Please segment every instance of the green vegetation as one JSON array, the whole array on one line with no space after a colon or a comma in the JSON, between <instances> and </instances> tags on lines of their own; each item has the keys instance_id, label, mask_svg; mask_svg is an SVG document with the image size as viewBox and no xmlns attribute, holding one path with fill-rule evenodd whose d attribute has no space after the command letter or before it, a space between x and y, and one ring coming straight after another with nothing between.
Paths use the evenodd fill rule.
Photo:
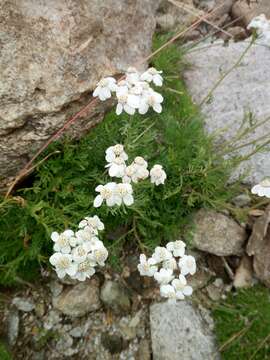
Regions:
<instances>
[{"instance_id":1,"label":"green vegetation","mask_svg":"<svg viewBox=\"0 0 270 360\"><path fill-rule=\"evenodd\" d=\"M50 234L53 230L62 231L67 227L75 229L80 219L88 215L98 214L106 226L103 239L110 252L110 262L117 263L124 245L137 246L146 251L166 241L176 238L194 209L206 206L214 206L221 207L233 194L226 184L231 170L231 163L223 160L213 149L212 139L205 135L199 113L188 96L181 80L180 69L181 51L175 46L171 46L154 58L153 65L159 69L163 69L166 80L161 92L165 99L163 104L164 110L162 114L150 113L146 116L137 115L131 118L124 115L116 116L113 109L99 125L79 142L73 142L66 138L60 142L54 143L41 157L59 150L37 168L31 180L31 187L20 188L12 199L0 204L0 283L11 284L22 278L30 279L38 273L40 265L46 266L52 250ZM134 186L135 200L134 206L109 209L103 205L99 210L92 207L96 186L107 182L109 179L104 168L105 162L104 155L106 148L117 143L123 143L131 161L136 156L140 155L145 157L151 166L157 163L164 165L168 178L166 186L153 187L148 180ZM160 37L155 44L156 48L165 40Z\"/></svg>"},{"instance_id":2,"label":"green vegetation","mask_svg":"<svg viewBox=\"0 0 270 360\"><path fill-rule=\"evenodd\" d=\"M239 291L236 295L230 294L227 300L221 304L214 310L214 314L216 325L216 332L222 353L222 359L227 360L265 360L270 358L270 290L261 286L257 286L250 289Z\"/></svg>"},{"instance_id":3,"label":"green vegetation","mask_svg":"<svg viewBox=\"0 0 270 360\"><path fill-rule=\"evenodd\" d=\"M0 344L0 359L3 360L12 360L12 358L10 354L7 350L5 346L1 341Z\"/></svg>"}]
</instances>

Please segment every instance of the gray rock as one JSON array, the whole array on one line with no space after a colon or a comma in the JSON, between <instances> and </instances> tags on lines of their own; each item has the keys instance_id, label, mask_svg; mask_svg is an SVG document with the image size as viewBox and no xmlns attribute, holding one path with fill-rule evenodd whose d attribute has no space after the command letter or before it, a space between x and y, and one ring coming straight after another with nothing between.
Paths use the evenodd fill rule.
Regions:
<instances>
[{"instance_id":1,"label":"gray rock","mask_svg":"<svg viewBox=\"0 0 270 360\"><path fill-rule=\"evenodd\" d=\"M251 202L251 197L247 194L241 194L232 199L232 203L235 205L239 207L244 207L250 204Z\"/></svg>"},{"instance_id":2,"label":"gray rock","mask_svg":"<svg viewBox=\"0 0 270 360\"><path fill-rule=\"evenodd\" d=\"M234 19L238 19L243 25L247 26L252 19L257 16L263 14L265 14L267 18L270 18L270 13L269 0L249 1L249 2L245 0L240 0L236 2L235 3L232 8L232 15Z\"/></svg>"},{"instance_id":3,"label":"gray rock","mask_svg":"<svg viewBox=\"0 0 270 360\"><path fill-rule=\"evenodd\" d=\"M13 178L39 147L76 112L89 101L91 92L102 77L121 72L131 65L149 55L152 45L152 36L156 27L155 12L159 4L159 0L103 0L101 5L100 0L60 0L56 1L52 0L5 0L0 3L1 32L0 37L1 46L0 69L0 104L1 108L0 121L0 188ZM73 126L69 134L77 137L92 127L93 122L100 120L107 107L103 104L90 111L86 117Z\"/></svg>"},{"instance_id":4,"label":"gray rock","mask_svg":"<svg viewBox=\"0 0 270 360\"><path fill-rule=\"evenodd\" d=\"M100 297L105 306L109 307L110 308L117 313L125 312L129 310L130 309L131 303L129 296L126 289L119 283L114 281L105 281L101 289Z\"/></svg>"},{"instance_id":5,"label":"gray rock","mask_svg":"<svg viewBox=\"0 0 270 360\"><path fill-rule=\"evenodd\" d=\"M153 360L195 360L218 359L220 358L216 349L214 336L211 331L209 325L199 310L194 309L192 305L184 301L180 301L174 304L168 302L153 304L150 308L150 315L151 333L153 356Z\"/></svg>"},{"instance_id":6,"label":"gray rock","mask_svg":"<svg viewBox=\"0 0 270 360\"><path fill-rule=\"evenodd\" d=\"M34 303L30 300L26 298L16 297L15 297L12 302L12 304L16 306L17 309L22 311L25 312L31 312L35 307Z\"/></svg>"},{"instance_id":7,"label":"gray rock","mask_svg":"<svg viewBox=\"0 0 270 360\"><path fill-rule=\"evenodd\" d=\"M193 4L193 0L185 0L185 4L181 4L181 2L172 0L172 2L166 0L162 0L157 13L156 19L159 30L166 31L172 30L178 28L187 28L196 20L198 16L203 16L204 12L200 10L195 8Z\"/></svg>"},{"instance_id":8,"label":"gray rock","mask_svg":"<svg viewBox=\"0 0 270 360\"><path fill-rule=\"evenodd\" d=\"M18 311L15 309L11 309L8 315L7 320L7 334L8 342L10 346L14 346L16 343L18 337L19 331L19 321L20 323L19 315Z\"/></svg>"},{"instance_id":9,"label":"gray rock","mask_svg":"<svg viewBox=\"0 0 270 360\"><path fill-rule=\"evenodd\" d=\"M194 229L192 233L193 237L192 243L196 249L220 256L239 255L243 252L243 245L247 238L246 231L231 218L220 213L210 210L201 209L194 215Z\"/></svg>"},{"instance_id":10,"label":"gray rock","mask_svg":"<svg viewBox=\"0 0 270 360\"><path fill-rule=\"evenodd\" d=\"M103 346L112 354L120 353L123 350L124 346L123 340L122 337L116 334L103 333L101 337L101 341Z\"/></svg>"},{"instance_id":11,"label":"gray rock","mask_svg":"<svg viewBox=\"0 0 270 360\"><path fill-rule=\"evenodd\" d=\"M70 287L64 291L57 297L53 298L53 304L54 308L60 311L64 314L73 317L80 317L90 312L95 311L100 308L101 305L99 299L99 281L95 278L93 278L88 281L84 282L72 287Z\"/></svg>"},{"instance_id":12,"label":"gray rock","mask_svg":"<svg viewBox=\"0 0 270 360\"><path fill-rule=\"evenodd\" d=\"M253 45L242 61L240 66L233 70L219 85L208 102L203 103L202 111L205 116L205 127L208 133L215 134L218 146L228 141L232 141L246 117L244 128L248 128L253 120L262 121L270 117L270 63L269 48L258 45ZM225 47L221 41L215 42L211 45L197 47L197 51L190 53L185 59L192 65L185 73L185 77L188 88L195 102L199 104L211 90L223 74L235 64L249 44L251 39L242 42L232 43ZM232 180L249 171L243 182L250 184L256 184L264 178L269 175L270 161L269 151L256 153L249 159L241 163L233 175ZM261 144L270 139L270 121L266 121L262 125L248 133L237 145L242 145L256 140L264 136L257 144ZM255 150L255 144L238 149L232 154L245 156ZM233 143L227 148L232 151Z\"/></svg>"},{"instance_id":13,"label":"gray rock","mask_svg":"<svg viewBox=\"0 0 270 360\"><path fill-rule=\"evenodd\" d=\"M135 357L136 360L151 360L151 350L149 342L147 339L142 339L139 344L139 347L137 353Z\"/></svg>"},{"instance_id":14,"label":"gray rock","mask_svg":"<svg viewBox=\"0 0 270 360\"><path fill-rule=\"evenodd\" d=\"M43 323L44 329L49 330L54 328L58 326L58 325L62 320L62 319L58 311L56 310L50 310L43 320L44 321Z\"/></svg>"},{"instance_id":15,"label":"gray rock","mask_svg":"<svg viewBox=\"0 0 270 360\"><path fill-rule=\"evenodd\" d=\"M64 286L56 280L52 280L49 285L51 292L53 297L55 297L59 296L62 291Z\"/></svg>"}]
</instances>

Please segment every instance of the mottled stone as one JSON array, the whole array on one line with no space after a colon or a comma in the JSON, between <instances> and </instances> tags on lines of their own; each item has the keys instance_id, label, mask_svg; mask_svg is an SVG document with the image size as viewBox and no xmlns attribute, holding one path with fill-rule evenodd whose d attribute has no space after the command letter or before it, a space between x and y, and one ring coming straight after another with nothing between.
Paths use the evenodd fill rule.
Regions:
<instances>
[{"instance_id":1,"label":"mottled stone","mask_svg":"<svg viewBox=\"0 0 270 360\"><path fill-rule=\"evenodd\" d=\"M19 331L19 322L20 324L19 314L17 310L15 309L11 309L8 315L7 320L7 334L8 342L10 346L14 346L16 343L18 337Z\"/></svg>"},{"instance_id":2,"label":"mottled stone","mask_svg":"<svg viewBox=\"0 0 270 360\"><path fill-rule=\"evenodd\" d=\"M103 0L101 5L100 0L2 0L0 6L0 20L1 24L0 41L1 46L0 69L0 105L1 109L0 120L0 188L13 178L38 148L76 112L90 100L90 94L100 79L106 75L119 73L150 54L152 43L152 36L156 26L155 11L159 4L159 0ZM102 104L90 111L73 126L70 134L76 137L80 136L101 119L106 107Z\"/></svg>"},{"instance_id":3,"label":"mottled stone","mask_svg":"<svg viewBox=\"0 0 270 360\"><path fill-rule=\"evenodd\" d=\"M243 58L240 65L230 72L214 91L210 99L202 104L202 111L205 117L205 128L209 134L215 134L217 146L225 146L227 141L232 141L246 118L244 128L249 128L251 123L265 121L262 125L251 131L238 142L233 141L227 148L229 155L237 155L246 156L255 150L256 144L252 144L256 140L265 137L256 143L261 144L270 139L270 121L266 119L270 116L270 59L268 46L253 45ZM222 42L218 41L211 44L197 46L197 51L188 54L186 59L191 65L185 73L186 83L194 101L199 104L214 87L223 75L234 66L250 43L250 38L245 41L235 43L231 42L225 47ZM239 166L233 175L232 180L245 173L244 182L250 185L256 184L264 178L269 175L270 161L269 150L264 152L257 152ZM232 152L233 146L251 143L251 144Z\"/></svg>"},{"instance_id":4,"label":"mottled stone","mask_svg":"<svg viewBox=\"0 0 270 360\"><path fill-rule=\"evenodd\" d=\"M92 278L91 280L80 283L74 286L71 286L60 294L58 297L53 298L53 304L54 308L60 311L64 314L73 317L80 317L90 312L95 311L100 308L101 305L99 299L99 283L96 278Z\"/></svg>"},{"instance_id":5,"label":"mottled stone","mask_svg":"<svg viewBox=\"0 0 270 360\"><path fill-rule=\"evenodd\" d=\"M235 3L232 8L232 15L234 19L236 19L244 25L247 26L253 18L259 15L264 14L269 18L270 18L270 11L269 0L262 0L250 1L244 0L240 0L236 2Z\"/></svg>"},{"instance_id":6,"label":"mottled stone","mask_svg":"<svg viewBox=\"0 0 270 360\"><path fill-rule=\"evenodd\" d=\"M15 297L12 302L12 304L16 306L17 309L22 311L25 312L29 312L33 310L35 306L33 302L27 298Z\"/></svg>"},{"instance_id":7,"label":"mottled stone","mask_svg":"<svg viewBox=\"0 0 270 360\"><path fill-rule=\"evenodd\" d=\"M186 301L180 301L174 304L168 302L153 304L150 308L150 317L151 333L153 356L153 360L193 360L220 359L219 355L216 348L214 335L212 334L211 327L208 323L209 318L205 319L203 313L196 309Z\"/></svg>"},{"instance_id":8,"label":"mottled stone","mask_svg":"<svg viewBox=\"0 0 270 360\"><path fill-rule=\"evenodd\" d=\"M231 218L220 213L210 210L201 209L194 215L194 229L192 233L193 238L192 243L195 248L212 254L220 256L239 255L243 253L243 245L247 238L246 231L236 222Z\"/></svg>"},{"instance_id":9,"label":"mottled stone","mask_svg":"<svg viewBox=\"0 0 270 360\"><path fill-rule=\"evenodd\" d=\"M117 313L124 311L125 312L129 310L131 305L131 303L128 292L127 291L120 283L113 281L105 281L101 289L101 293L100 295L101 299L105 306L109 307L110 308Z\"/></svg>"}]
</instances>

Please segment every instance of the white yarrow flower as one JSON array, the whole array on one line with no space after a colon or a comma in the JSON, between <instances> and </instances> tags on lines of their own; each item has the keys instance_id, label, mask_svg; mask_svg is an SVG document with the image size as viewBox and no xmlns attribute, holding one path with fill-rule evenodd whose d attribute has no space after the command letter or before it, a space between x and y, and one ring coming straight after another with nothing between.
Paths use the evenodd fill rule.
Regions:
<instances>
[{"instance_id":1,"label":"white yarrow flower","mask_svg":"<svg viewBox=\"0 0 270 360\"><path fill-rule=\"evenodd\" d=\"M266 178L268 179L265 179L258 184L254 186L251 190L252 193L257 195L261 197L264 196L268 198L270 198L270 178Z\"/></svg>"},{"instance_id":2,"label":"white yarrow flower","mask_svg":"<svg viewBox=\"0 0 270 360\"><path fill-rule=\"evenodd\" d=\"M96 235L98 231L100 231L104 230L104 224L96 214L95 216L91 217L86 217L80 222L78 227L80 228L84 228L88 226L89 227L95 230Z\"/></svg>"},{"instance_id":3,"label":"white yarrow flower","mask_svg":"<svg viewBox=\"0 0 270 360\"><path fill-rule=\"evenodd\" d=\"M86 279L91 277L95 272L95 267L94 269L95 264L90 260L87 258L86 260L78 264L77 272L76 273L72 278L81 281L85 281Z\"/></svg>"},{"instance_id":4,"label":"white yarrow flower","mask_svg":"<svg viewBox=\"0 0 270 360\"><path fill-rule=\"evenodd\" d=\"M156 263L159 263L164 261L169 260L172 258L172 253L169 251L164 247L156 247L154 252L152 256Z\"/></svg>"},{"instance_id":5,"label":"white yarrow flower","mask_svg":"<svg viewBox=\"0 0 270 360\"><path fill-rule=\"evenodd\" d=\"M162 266L164 269L168 269L175 270L177 269L177 262L173 256L171 259L168 259L162 262Z\"/></svg>"},{"instance_id":6,"label":"white yarrow flower","mask_svg":"<svg viewBox=\"0 0 270 360\"><path fill-rule=\"evenodd\" d=\"M192 287L187 285L187 281L185 277L181 274L180 274L178 279L174 279L172 282L172 284L176 292L176 298L180 300L182 300L186 297L184 296L188 296L192 295L193 291Z\"/></svg>"},{"instance_id":7,"label":"white yarrow flower","mask_svg":"<svg viewBox=\"0 0 270 360\"><path fill-rule=\"evenodd\" d=\"M159 74L162 74L162 71L159 71L152 67L151 67L141 75L141 80L149 82L149 83L152 82L157 86L162 86L163 84L163 79L161 75Z\"/></svg>"},{"instance_id":8,"label":"white yarrow flower","mask_svg":"<svg viewBox=\"0 0 270 360\"><path fill-rule=\"evenodd\" d=\"M115 192L115 200L117 204L117 205L121 205L123 203L128 206L132 205L134 203L133 192L132 186L128 183L120 183L116 185Z\"/></svg>"},{"instance_id":9,"label":"white yarrow flower","mask_svg":"<svg viewBox=\"0 0 270 360\"><path fill-rule=\"evenodd\" d=\"M159 268L155 265L155 261L152 259L147 259L145 255L141 253L140 258L140 262L137 267L139 272L141 276L145 276L152 277L158 269Z\"/></svg>"},{"instance_id":10,"label":"white yarrow flower","mask_svg":"<svg viewBox=\"0 0 270 360\"><path fill-rule=\"evenodd\" d=\"M94 200L94 207L99 207L102 205L103 201L105 201L107 206L111 207L115 205L116 204L115 197L115 191L117 183L111 182L104 185L98 185L95 190L100 193Z\"/></svg>"},{"instance_id":11,"label":"white yarrow flower","mask_svg":"<svg viewBox=\"0 0 270 360\"><path fill-rule=\"evenodd\" d=\"M71 252L71 246L74 246L76 243L76 239L73 231L71 230L66 230L63 233L59 234L58 232L54 232L51 234L51 238L54 242L55 243L53 247L54 251L57 252L61 252L65 254L67 254Z\"/></svg>"},{"instance_id":12,"label":"white yarrow flower","mask_svg":"<svg viewBox=\"0 0 270 360\"><path fill-rule=\"evenodd\" d=\"M95 247L95 248L90 255L90 259L93 261L95 261L98 265L103 266L105 265L105 261L107 260L108 255L108 251L105 246L104 246L102 242L101 243L100 245Z\"/></svg>"},{"instance_id":13,"label":"white yarrow flower","mask_svg":"<svg viewBox=\"0 0 270 360\"><path fill-rule=\"evenodd\" d=\"M167 298L172 301L174 302L176 299L176 293L175 289L172 285L168 284L165 284L160 286L160 295L163 297Z\"/></svg>"},{"instance_id":14,"label":"white yarrow flower","mask_svg":"<svg viewBox=\"0 0 270 360\"><path fill-rule=\"evenodd\" d=\"M153 108L154 111L158 113L160 113L162 112L162 108L161 103L163 102L163 98L161 94L158 93L151 89L142 97L138 110L141 115L146 114L149 109L149 108Z\"/></svg>"},{"instance_id":15,"label":"white yarrow flower","mask_svg":"<svg viewBox=\"0 0 270 360\"><path fill-rule=\"evenodd\" d=\"M194 257L190 255L184 255L179 261L179 265L181 272L181 274L185 276L189 274L194 275L196 272L196 262Z\"/></svg>"},{"instance_id":16,"label":"white yarrow flower","mask_svg":"<svg viewBox=\"0 0 270 360\"><path fill-rule=\"evenodd\" d=\"M156 165L152 166L154 167L150 170L150 173L151 183L153 183L156 185L164 184L165 180L166 180L167 176L161 165L156 164Z\"/></svg>"},{"instance_id":17,"label":"white yarrow flower","mask_svg":"<svg viewBox=\"0 0 270 360\"><path fill-rule=\"evenodd\" d=\"M111 93L116 91L117 89L116 80L112 77L106 77L98 82L96 89L94 90L93 95L95 97L100 97L98 98L102 101L104 101L110 98L111 97Z\"/></svg>"},{"instance_id":18,"label":"white yarrow flower","mask_svg":"<svg viewBox=\"0 0 270 360\"><path fill-rule=\"evenodd\" d=\"M154 277L156 281L160 284L167 284L174 278L173 274L173 270L171 269L167 269L161 268L160 270L154 273Z\"/></svg>"},{"instance_id":19,"label":"white yarrow flower","mask_svg":"<svg viewBox=\"0 0 270 360\"><path fill-rule=\"evenodd\" d=\"M79 245L72 250L72 258L76 263L80 263L86 260L86 259L91 248L90 242L84 242L83 244Z\"/></svg>"},{"instance_id":20,"label":"white yarrow flower","mask_svg":"<svg viewBox=\"0 0 270 360\"><path fill-rule=\"evenodd\" d=\"M175 257L180 257L184 256L185 252L185 249L186 245L183 241L179 240L176 241L167 243L166 248L170 251L172 252Z\"/></svg>"},{"instance_id":21,"label":"white yarrow flower","mask_svg":"<svg viewBox=\"0 0 270 360\"><path fill-rule=\"evenodd\" d=\"M77 264L75 264L72 260L72 256L69 254L64 254L57 252L51 256L49 260L51 264L55 267L55 270L59 278L64 278L65 275L73 276L76 274L77 268Z\"/></svg>"}]
</instances>

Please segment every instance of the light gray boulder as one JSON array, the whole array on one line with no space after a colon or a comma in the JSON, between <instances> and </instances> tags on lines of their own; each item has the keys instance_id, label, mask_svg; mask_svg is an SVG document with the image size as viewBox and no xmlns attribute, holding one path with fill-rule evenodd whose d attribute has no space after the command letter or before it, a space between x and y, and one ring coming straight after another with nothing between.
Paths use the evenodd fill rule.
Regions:
<instances>
[{"instance_id":1,"label":"light gray boulder","mask_svg":"<svg viewBox=\"0 0 270 360\"><path fill-rule=\"evenodd\" d=\"M252 144L246 147L240 148L234 155L246 156L255 150L255 146L270 140L270 48L259 44L254 44L244 57L239 66L232 71L219 85L213 93L210 99L202 105L202 111L205 117L205 128L208 133L216 135L217 143L223 146L226 141L230 141L234 138L242 124L244 119L246 120L245 126L248 127L256 122L265 121L262 125L248 133L237 145L242 145L256 140L263 137L256 145ZM206 96L220 79L238 60L250 43L250 38L245 41L234 43L224 46L223 42L218 41L211 44L205 44L201 45L187 55L186 59L191 65L184 75L189 90L195 102L199 105ZM257 183L270 174L270 150L263 152L257 152L249 159L241 163L237 170L232 176L232 180L247 172L244 182L250 185ZM233 145L228 147L231 151Z\"/></svg>"},{"instance_id":2,"label":"light gray boulder","mask_svg":"<svg viewBox=\"0 0 270 360\"><path fill-rule=\"evenodd\" d=\"M119 0L63 0L2 0L0 6L1 29L0 34L0 109L0 188L5 186L20 170L39 147L75 113L79 110L90 100L91 92L102 77L121 72L151 53L152 37L156 25L155 12L159 4L159 0L135 0L131 1ZM73 126L69 134L79 137L101 119L106 108L103 104L90 111Z\"/></svg>"}]
</instances>

